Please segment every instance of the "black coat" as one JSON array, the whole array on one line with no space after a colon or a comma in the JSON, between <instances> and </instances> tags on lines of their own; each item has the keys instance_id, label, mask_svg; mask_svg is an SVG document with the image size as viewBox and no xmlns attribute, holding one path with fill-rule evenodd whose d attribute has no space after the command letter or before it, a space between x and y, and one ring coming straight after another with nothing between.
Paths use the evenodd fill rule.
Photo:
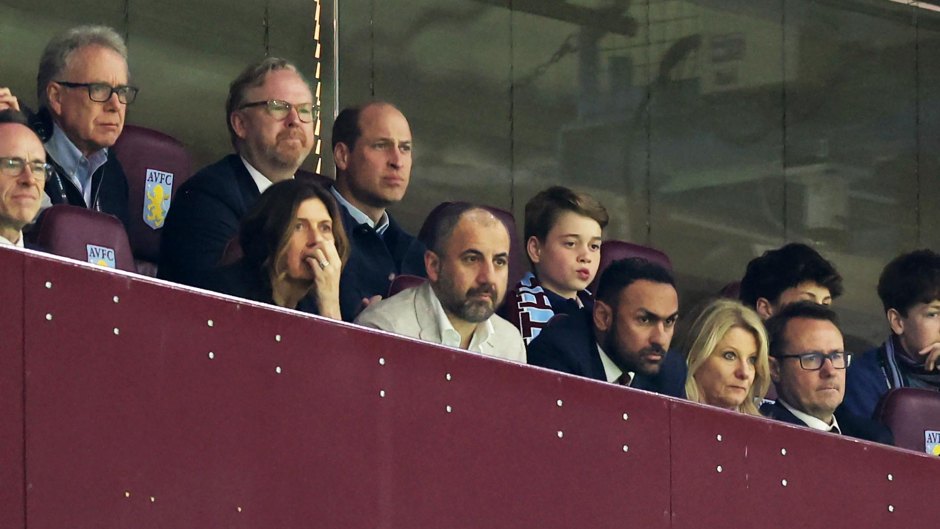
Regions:
<instances>
[{"instance_id":1,"label":"black coat","mask_svg":"<svg viewBox=\"0 0 940 529\"><path fill-rule=\"evenodd\" d=\"M350 255L341 275L340 290L340 301L342 316L345 321L352 321L355 317L362 300L376 295L387 296L392 277L401 274L406 274L426 277L424 262L425 246L413 236L405 232L389 214L389 227L381 237L368 224L359 224L341 204L344 229L350 242Z\"/></svg>"},{"instance_id":2,"label":"black coat","mask_svg":"<svg viewBox=\"0 0 940 529\"><path fill-rule=\"evenodd\" d=\"M238 154L232 154L213 164L202 169L185 182L173 199L167 215L161 238L161 256L157 277L185 284L198 286L208 271L216 267L228 243L236 236L243 218L260 197L258 188Z\"/></svg>"},{"instance_id":3,"label":"black coat","mask_svg":"<svg viewBox=\"0 0 940 529\"><path fill-rule=\"evenodd\" d=\"M893 435L887 427L874 420L850 414L837 408L835 417L842 435L889 445L894 445ZM791 424L807 427L808 426L781 404L779 401L762 405L760 411L764 416Z\"/></svg>"},{"instance_id":4,"label":"black coat","mask_svg":"<svg viewBox=\"0 0 940 529\"><path fill-rule=\"evenodd\" d=\"M528 363L558 371L602 381L606 381L606 374L598 351L593 329L592 313L590 308L583 308L577 313L570 316L563 316L549 323L529 345L527 351ZM658 374L654 376L647 376L636 372L631 387L681 398L685 397L685 383L687 368L683 356L675 351L668 351L664 358Z\"/></svg>"},{"instance_id":5,"label":"black coat","mask_svg":"<svg viewBox=\"0 0 940 529\"><path fill-rule=\"evenodd\" d=\"M128 197L129 193L126 175L113 150L109 150L107 160L100 168L93 173L91 194L92 200L91 209L113 215L119 219L127 229L130 221L128 206ZM45 182L44 190L54 205L61 204L67 204L82 207L88 207L80 190L65 176L65 172L47 152L47 160L53 166L54 172Z\"/></svg>"}]
</instances>

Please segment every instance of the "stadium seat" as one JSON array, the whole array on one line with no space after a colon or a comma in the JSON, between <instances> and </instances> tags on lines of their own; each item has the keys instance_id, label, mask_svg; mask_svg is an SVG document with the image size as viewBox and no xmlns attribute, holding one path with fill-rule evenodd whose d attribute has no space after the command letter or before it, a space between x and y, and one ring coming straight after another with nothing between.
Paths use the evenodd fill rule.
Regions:
<instances>
[{"instance_id":1,"label":"stadium seat","mask_svg":"<svg viewBox=\"0 0 940 529\"><path fill-rule=\"evenodd\" d=\"M122 223L114 216L80 207L69 205L55 205L46 210L35 227L36 244L48 253L132 272L136 272L133 255L127 234Z\"/></svg>"},{"instance_id":2,"label":"stadium seat","mask_svg":"<svg viewBox=\"0 0 940 529\"><path fill-rule=\"evenodd\" d=\"M159 260L160 240L164 219L176 191L191 175L191 157L181 142L160 132L143 127L126 125L113 149L124 170L128 180L130 224L128 228L128 235L139 273L156 276L156 264Z\"/></svg>"},{"instance_id":3,"label":"stadium seat","mask_svg":"<svg viewBox=\"0 0 940 529\"><path fill-rule=\"evenodd\" d=\"M890 391L883 396L875 412L875 418L884 423L894 434L896 446L930 454L940 457L940 393L931 390L910 388L899 388Z\"/></svg>"},{"instance_id":4,"label":"stadium seat","mask_svg":"<svg viewBox=\"0 0 940 529\"><path fill-rule=\"evenodd\" d=\"M393 279L390 285L387 297L390 297L404 290L422 285L428 280L428 279L417 276L405 274L400 274Z\"/></svg>"},{"instance_id":5,"label":"stadium seat","mask_svg":"<svg viewBox=\"0 0 940 529\"><path fill-rule=\"evenodd\" d=\"M640 257L662 266L669 270L672 270L671 262L666 254L659 250L652 248L628 242L617 240L607 240L602 243L601 248L601 256L597 274L594 279L588 287L591 292L595 292L600 278L604 270L614 261L629 258Z\"/></svg>"},{"instance_id":6,"label":"stadium seat","mask_svg":"<svg viewBox=\"0 0 940 529\"><path fill-rule=\"evenodd\" d=\"M741 281L732 281L725 285L719 292L719 297L728 299L739 300L740 298Z\"/></svg>"},{"instance_id":7,"label":"stadium seat","mask_svg":"<svg viewBox=\"0 0 940 529\"><path fill-rule=\"evenodd\" d=\"M511 212L500 208L485 205L481 207L488 210L504 224L509 232L510 238L510 255L508 287L512 288L522 277L528 269L527 262L522 254L524 250L517 241L518 236L515 219ZM436 224L443 209L449 205L460 203L460 201L450 201L440 203L428 214L419 232L418 238L423 242L427 241L433 228Z\"/></svg>"}]
</instances>

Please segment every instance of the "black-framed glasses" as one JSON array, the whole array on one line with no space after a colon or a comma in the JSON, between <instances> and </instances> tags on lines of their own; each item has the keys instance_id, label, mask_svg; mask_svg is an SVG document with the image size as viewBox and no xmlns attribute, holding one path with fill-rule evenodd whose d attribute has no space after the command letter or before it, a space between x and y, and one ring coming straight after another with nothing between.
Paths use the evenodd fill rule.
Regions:
<instances>
[{"instance_id":1,"label":"black-framed glasses","mask_svg":"<svg viewBox=\"0 0 940 529\"><path fill-rule=\"evenodd\" d=\"M292 108L296 109L298 118L301 122L308 123L312 123L319 113L319 107L309 103L294 104L281 100L266 100L246 103L241 105L238 109L243 109L253 107L264 107L268 114L278 121L286 119Z\"/></svg>"},{"instance_id":2,"label":"black-framed glasses","mask_svg":"<svg viewBox=\"0 0 940 529\"><path fill-rule=\"evenodd\" d=\"M834 369L845 369L851 364L852 354L845 352L838 352L824 353L816 351L799 354L787 355L779 355L778 358L798 358L802 369L814 371L821 369L827 359L830 361Z\"/></svg>"},{"instance_id":3,"label":"black-framed glasses","mask_svg":"<svg viewBox=\"0 0 940 529\"><path fill-rule=\"evenodd\" d=\"M29 167L33 178L39 181L45 181L51 174L53 169L51 165L47 163L39 161L27 161L22 158L16 157L0 157L0 172L4 177L13 178L17 178L22 174L26 167Z\"/></svg>"},{"instance_id":4,"label":"black-framed glasses","mask_svg":"<svg viewBox=\"0 0 940 529\"><path fill-rule=\"evenodd\" d=\"M128 85L121 85L113 87L104 83L80 83L61 81L53 81L68 88L86 88L90 99L95 102L106 102L110 99L112 94L117 94L119 101L124 104L130 104L134 102L139 91L139 88Z\"/></svg>"}]
</instances>

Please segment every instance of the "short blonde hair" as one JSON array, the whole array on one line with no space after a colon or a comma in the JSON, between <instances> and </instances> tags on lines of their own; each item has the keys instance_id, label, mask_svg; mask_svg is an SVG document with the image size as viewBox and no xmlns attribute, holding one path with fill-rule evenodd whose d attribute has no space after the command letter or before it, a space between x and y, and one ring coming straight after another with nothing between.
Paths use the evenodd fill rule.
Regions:
<instances>
[{"instance_id":1,"label":"short blonde hair","mask_svg":"<svg viewBox=\"0 0 940 529\"><path fill-rule=\"evenodd\" d=\"M686 394L689 401L704 403L704 399L694 376L710 356L716 352L717 345L732 328L740 328L751 333L758 344L757 361L755 367L755 376L744 401L738 408L740 412L759 416L759 402L766 394L770 385L768 351L769 347L767 333L760 318L755 311L737 301L728 299L719 299L709 302L694 321L687 336L684 349L687 353L688 373L685 386Z\"/></svg>"}]
</instances>

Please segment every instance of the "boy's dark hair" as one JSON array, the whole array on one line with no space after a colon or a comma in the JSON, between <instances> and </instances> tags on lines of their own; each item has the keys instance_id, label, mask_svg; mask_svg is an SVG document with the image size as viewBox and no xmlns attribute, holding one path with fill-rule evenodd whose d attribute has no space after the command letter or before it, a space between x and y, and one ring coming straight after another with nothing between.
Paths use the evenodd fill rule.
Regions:
<instances>
[{"instance_id":1,"label":"boy's dark hair","mask_svg":"<svg viewBox=\"0 0 940 529\"><path fill-rule=\"evenodd\" d=\"M769 343L769 350L770 356L777 357L785 353L786 347L785 330L789 321L798 318L826 321L832 322L837 328L839 324L836 313L827 306L808 301L799 301L785 306L765 322Z\"/></svg>"},{"instance_id":2,"label":"boy's dark hair","mask_svg":"<svg viewBox=\"0 0 940 529\"><path fill-rule=\"evenodd\" d=\"M537 237L540 241L544 241L562 213L569 211L596 221L602 229L606 227L609 221L609 216L603 205L588 194L577 192L562 186L552 186L538 193L526 203L525 210L524 238L527 242L531 236Z\"/></svg>"},{"instance_id":3,"label":"boy's dark hair","mask_svg":"<svg viewBox=\"0 0 940 529\"><path fill-rule=\"evenodd\" d=\"M882 301L885 312L893 308L906 318L908 309L919 303L929 303L940 298L940 255L928 249L922 249L898 256L885 267L880 276L877 288L878 294Z\"/></svg>"},{"instance_id":4,"label":"boy's dark hair","mask_svg":"<svg viewBox=\"0 0 940 529\"><path fill-rule=\"evenodd\" d=\"M659 265L643 258L636 257L614 261L605 269L600 278L595 298L612 307L616 306L620 293L632 283L639 280L646 280L657 283L668 284L675 287L674 277L670 271Z\"/></svg>"},{"instance_id":5,"label":"boy's dark hair","mask_svg":"<svg viewBox=\"0 0 940 529\"><path fill-rule=\"evenodd\" d=\"M795 287L804 282L810 281L828 289L833 299L841 295L843 290L841 277L832 264L812 248L802 243L790 243L778 249L766 251L763 255L750 261L744 277L741 282L740 298L743 303L751 307L755 307L759 298L764 298L773 304L777 303L781 294L789 288Z\"/></svg>"}]
</instances>

